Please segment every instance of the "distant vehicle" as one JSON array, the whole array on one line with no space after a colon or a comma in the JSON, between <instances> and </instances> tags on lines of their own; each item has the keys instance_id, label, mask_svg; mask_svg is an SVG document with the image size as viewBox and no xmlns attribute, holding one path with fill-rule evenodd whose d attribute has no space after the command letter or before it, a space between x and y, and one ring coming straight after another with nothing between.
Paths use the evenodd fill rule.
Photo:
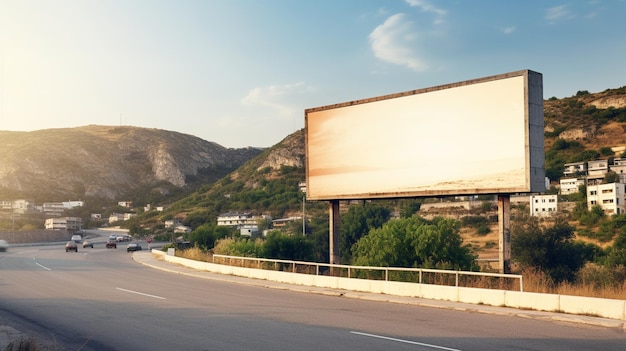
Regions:
<instances>
[{"instance_id":1,"label":"distant vehicle","mask_svg":"<svg viewBox=\"0 0 626 351\"><path fill-rule=\"evenodd\" d=\"M108 240L112 241L116 241L117 235L113 234L110 234Z\"/></svg>"},{"instance_id":2,"label":"distant vehicle","mask_svg":"<svg viewBox=\"0 0 626 351\"><path fill-rule=\"evenodd\" d=\"M75 241L71 240L67 242L65 246L65 251L67 252L72 251L77 252L78 247Z\"/></svg>"},{"instance_id":3,"label":"distant vehicle","mask_svg":"<svg viewBox=\"0 0 626 351\"><path fill-rule=\"evenodd\" d=\"M85 241L82 243L82 247L84 248L88 248L87 247L93 248L93 243L89 241Z\"/></svg>"},{"instance_id":4,"label":"distant vehicle","mask_svg":"<svg viewBox=\"0 0 626 351\"><path fill-rule=\"evenodd\" d=\"M116 241L108 240L105 245L107 249L112 248L116 249L117 248L117 244Z\"/></svg>"},{"instance_id":5,"label":"distant vehicle","mask_svg":"<svg viewBox=\"0 0 626 351\"><path fill-rule=\"evenodd\" d=\"M7 241L3 240L0 240L0 252L3 252L7 251L8 247L8 245Z\"/></svg>"},{"instance_id":6,"label":"distant vehicle","mask_svg":"<svg viewBox=\"0 0 626 351\"><path fill-rule=\"evenodd\" d=\"M129 243L127 247L127 252L139 251L143 249L142 248L138 243Z\"/></svg>"},{"instance_id":7,"label":"distant vehicle","mask_svg":"<svg viewBox=\"0 0 626 351\"><path fill-rule=\"evenodd\" d=\"M75 242L76 243L80 243L82 240L82 236L78 234L74 234L73 236L72 234L71 240Z\"/></svg>"},{"instance_id":8,"label":"distant vehicle","mask_svg":"<svg viewBox=\"0 0 626 351\"><path fill-rule=\"evenodd\" d=\"M118 242L121 242L130 241L131 239L130 235L119 235L121 236L117 236L115 240Z\"/></svg>"}]
</instances>

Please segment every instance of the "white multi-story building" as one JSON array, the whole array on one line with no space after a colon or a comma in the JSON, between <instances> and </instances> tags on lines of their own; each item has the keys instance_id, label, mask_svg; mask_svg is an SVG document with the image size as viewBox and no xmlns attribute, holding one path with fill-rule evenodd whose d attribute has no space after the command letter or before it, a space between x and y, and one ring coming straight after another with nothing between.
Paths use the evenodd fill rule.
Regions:
<instances>
[{"instance_id":1,"label":"white multi-story building","mask_svg":"<svg viewBox=\"0 0 626 351\"><path fill-rule=\"evenodd\" d=\"M271 217L266 215L258 216L254 216L249 213L230 212L221 214L217 218L217 226L232 226L237 227L248 226L248 225L252 226L257 225L259 220L266 220L271 221Z\"/></svg>"},{"instance_id":2,"label":"white multi-story building","mask_svg":"<svg viewBox=\"0 0 626 351\"><path fill-rule=\"evenodd\" d=\"M53 215L60 216L65 210L65 208L62 202L44 202L42 205L42 209L44 214L47 215Z\"/></svg>"},{"instance_id":3,"label":"white multi-story building","mask_svg":"<svg viewBox=\"0 0 626 351\"><path fill-rule=\"evenodd\" d=\"M589 211L594 206L599 205L607 215L621 214L626 213L625 198L625 184L619 183L610 183L608 184L587 185L587 203Z\"/></svg>"},{"instance_id":4,"label":"white multi-story building","mask_svg":"<svg viewBox=\"0 0 626 351\"><path fill-rule=\"evenodd\" d=\"M557 212L558 202L557 195L530 195L530 215L533 216L546 217L551 216Z\"/></svg>"},{"instance_id":5,"label":"white multi-story building","mask_svg":"<svg viewBox=\"0 0 626 351\"><path fill-rule=\"evenodd\" d=\"M564 178L560 179L560 191L561 195L566 195L579 192L579 188L580 186L585 184L585 180L584 179L574 178Z\"/></svg>"},{"instance_id":6,"label":"white multi-story building","mask_svg":"<svg viewBox=\"0 0 626 351\"><path fill-rule=\"evenodd\" d=\"M608 172L609 168L608 167L608 160L593 160L587 162L587 177L586 175L587 184L598 184L603 182L603 180Z\"/></svg>"},{"instance_id":7,"label":"white multi-story building","mask_svg":"<svg viewBox=\"0 0 626 351\"><path fill-rule=\"evenodd\" d=\"M603 176L607 173L609 168L608 165L608 160L593 160L587 162L587 175L592 176Z\"/></svg>"},{"instance_id":8,"label":"white multi-story building","mask_svg":"<svg viewBox=\"0 0 626 351\"><path fill-rule=\"evenodd\" d=\"M58 218L49 218L45 220L45 229L52 230L82 230L82 219L78 217L60 217Z\"/></svg>"}]
</instances>

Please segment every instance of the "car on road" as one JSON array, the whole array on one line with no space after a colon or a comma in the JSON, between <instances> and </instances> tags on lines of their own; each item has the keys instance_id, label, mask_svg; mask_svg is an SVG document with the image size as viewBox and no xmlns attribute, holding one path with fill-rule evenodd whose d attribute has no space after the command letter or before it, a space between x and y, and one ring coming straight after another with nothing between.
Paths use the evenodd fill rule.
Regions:
<instances>
[{"instance_id":1,"label":"car on road","mask_svg":"<svg viewBox=\"0 0 626 351\"><path fill-rule=\"evenodd\" d=\"M72 234L71 240L75 242L76 243L80 243L82 240L82 236L79 234L74 234L73 236Z\"/></svg>"},{"instance_id":2,"label":"car on road","mask_svg":"<svg viewBox=\"0 0 626 351\"><path fill-rule=\"evenodd\" d=\"M8 245L7 241L3 240L0 240L0 252L3 252L7 251L8 247Z\"/></svg>"},{"instance_id":3,"label":"car on road","mask_svg":"<svg viewBox=\"0 0 626 351\"><path fill-rule=\"evenodd\" d=\"M89 241L85 241L82 243L82 247L85 248L90 247L88 248L93 248L93 243Z\"/></svg>"},{"instance_id":4,"label":"car on road","mask_svg":"<svg viewBox=\"0 0 626 351\"><path fill-rule=\"evenodd\" d=\"M116 241L117 237L118 236L114 234L110 234L108 240L111 241Z\"/></svg>"},{"instance_id":5,"label":"car on road","mask_svg":"<svg viewBox=\"0 0 626 351\"><path fill-rule=\"evenodd\" d=\"M117 248L117 244L116 241L112 240L108 240L105 245L107 249L112 248L116 249Z\"/></svg>"},{"instance_id":6,"label":"car on road","mask_svg":"<svg viewBox=\"0 0 626 351\"><path fill-rule=\"evenodd\" d=\"M137 243L129 243L127 247L127 252L138 251L142 250L142 247Z\"/></svg>"},{"instance_id":7,"label":"car on road","mask_svg":"<svg viewBox=\"0 0 626 351\"><path fill-rule=\"evenodd\" d=\"M116 237L116 241L119 242L131 241L131 236L129 235L120 235Z\"/></svg>"},{"instance_id":8,"label":"car on road","mask_svg":"<svg viewBox=\"0 0 626 351\"><path fill-rule=\"evenodd\" d=\"M72 251L76 252L78 251L78 247L75 241L71 240L67 242L65 246L65 251L67 252Z\"/></svg>"}]
</instances>

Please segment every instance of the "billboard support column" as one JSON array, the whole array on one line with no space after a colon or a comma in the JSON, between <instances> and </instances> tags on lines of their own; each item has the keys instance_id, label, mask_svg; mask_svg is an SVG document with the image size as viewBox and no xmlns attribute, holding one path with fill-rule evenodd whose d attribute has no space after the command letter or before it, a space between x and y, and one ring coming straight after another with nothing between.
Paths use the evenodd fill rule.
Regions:
<instances>
[{"instance_id":1,"label":"billboard support column","mask_svg":"<svg viewBox=\"0 0 626 351\"><path fill-rule=\"evenodd\" d=\"M330 264L340 264L340 219L339 204L339 200L331 200L329 204L329 248ZM334 275L333 272L334 271L331 267L331 275Z\"/></svg>"},{"instance_id":2,"label":"billboard support column","mask_svg":"<svg viewBox=\"0 0 626 351\"><path fill-rule=\"evenodd\" d=\"M498 194L498 216L499 238L499 269L501 274L507 274L511 272L510 260L511 258L511 248L510 225L510 194Z\"/></svg>"}]
</instances>

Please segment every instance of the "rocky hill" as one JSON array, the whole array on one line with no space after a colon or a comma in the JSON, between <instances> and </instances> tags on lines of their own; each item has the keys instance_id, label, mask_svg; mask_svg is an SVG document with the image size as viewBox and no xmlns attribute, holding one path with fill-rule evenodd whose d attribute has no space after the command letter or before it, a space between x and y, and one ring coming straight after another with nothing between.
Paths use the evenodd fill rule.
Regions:
<instances>
[{"instance_id":1,"label":"rocky hill","mask_svg":"<svg viewBox=\"0 0 626 351\"><path fill-rule=\"evenodd\" d=\"M193 136L170 131L123 126L91 126L63 129L50 129L27 132L0 131L0 200L23 198L37 201L67 201L71 199L98 198L127 200L126 196L139 192L167 192L178 189L188 188L192 190L201 185L214 182L264 151L258 148L231 149Z\"/></svg>"},{"instance_id":2,"label":"rocky hill","mask_svg":"<svg viewBox=\"0 0 626 351\"><path fill-rule=\"evenodd\" d=\"M597 159L607 159L613 157L626 157L626 86L616 89L608 89L599 93L590 93L586 91L580 91L574 96L561 99L552 98L544 102L544 120L546 163L546 175L553 181L558 181L562 175L562 171L564 163L587 161Z\"/></svg>"}]
</instances>

